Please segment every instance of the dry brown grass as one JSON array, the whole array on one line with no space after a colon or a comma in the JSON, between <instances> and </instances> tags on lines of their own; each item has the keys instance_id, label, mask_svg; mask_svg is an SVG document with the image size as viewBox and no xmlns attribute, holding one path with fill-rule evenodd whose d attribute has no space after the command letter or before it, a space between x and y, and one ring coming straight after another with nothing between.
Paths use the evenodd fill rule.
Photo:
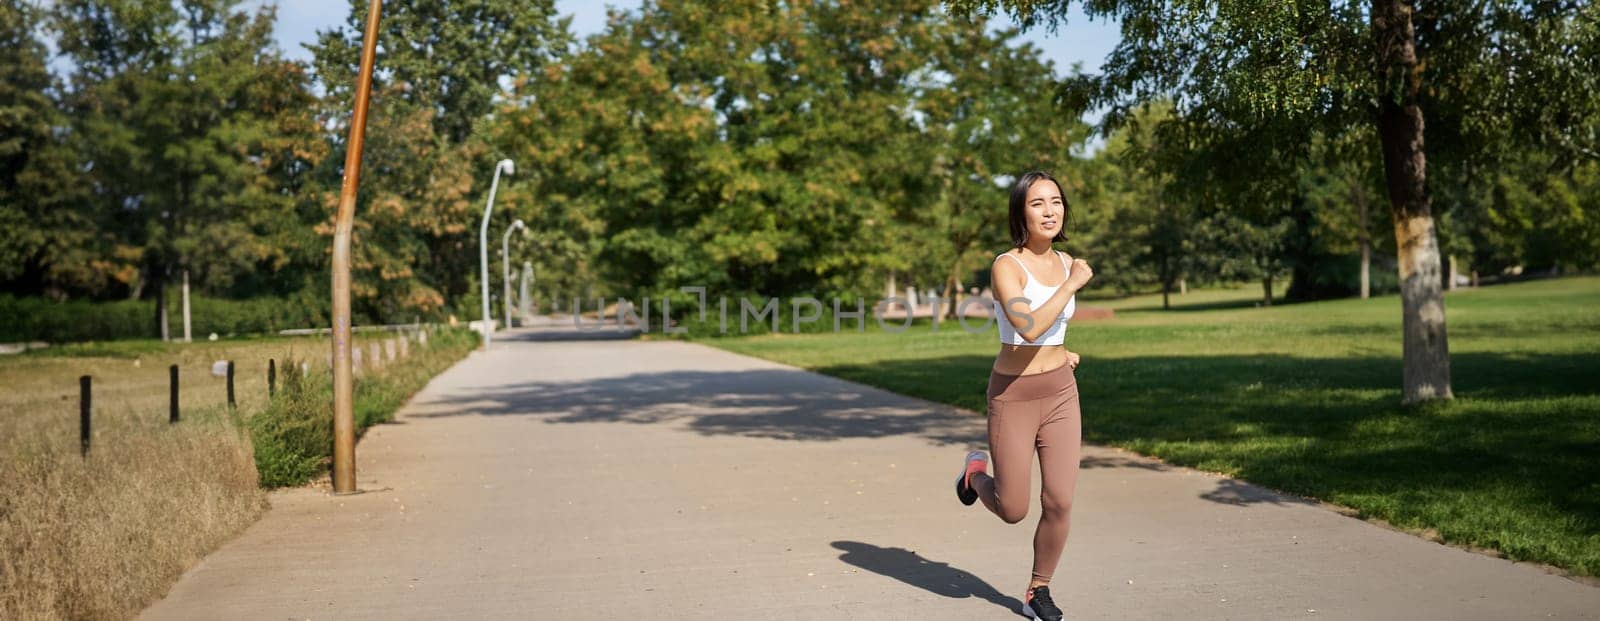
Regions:
<instances>
[{"instance_id":1,"label":"dry brown grass","mask_svg":"<svg viewBox=\"0 0 1600 621\"><path fill-rule=\"evenodd\" d=\"M61 418L30 426L33 435L8 437L0 445L5 461L0 478L0 619L64 618L111 619L131 617L160 594L193 562L252 523L265 508L265 495L259 490L249 441L236 422L212 409L174 426L148 417L113 417L103 423L96 444L86 460L78 455L76 426Z\"/></svg>"},{"instance_id":2,"label":"dry brown grass","mask_svg":"<svg viewBox=\"0 0 1600 621\"><path fill-rule=\"evenodd\" d=\"M0 358L0 619L127 619L161 596L185 569L257 520L267 504L258 482L250 440L238 416L225 411L225 380L209 375L212 360L235 359L238 412L251 413L266 405L266 359L296 356L322 366L327 339L300 338L172 344L137 342L74 346ZM78 376L94 376L94 428L92 448L87 460L80 456L78 438ZM182 423L167 424L168 364L180 364ZM357 342L366 344L389 335L371 335Z\"/></svg>"},{"instance_id":3,"label":"dry brown grass","mask_svg":"<svg viewBox=\"0 0 1600 621\"><path fill-rule=\"evenodd\" d=\"M329 346L327 339L306 337L170 344L148 341L71 345L0 358L0 435L8 434L14 427L36 417L77 416L78 376L93 375L96 417L133 415L166 416L168 400L168 365L180 365L180 407L185 411L225 404L225 379L209 374L213 360L235 360L236 396L241 411L252 412L266 404L268 358L281 362L289 355L325 367ZM393 335L358 335L356 344L368 348L372 341Z\"/></svg>"}]
</instances>

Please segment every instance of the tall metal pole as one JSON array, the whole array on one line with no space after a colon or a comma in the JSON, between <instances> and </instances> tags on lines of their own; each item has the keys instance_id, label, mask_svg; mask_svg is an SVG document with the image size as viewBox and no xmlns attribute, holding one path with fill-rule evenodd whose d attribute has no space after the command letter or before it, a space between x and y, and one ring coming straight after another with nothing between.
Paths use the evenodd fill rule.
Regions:
<instances>
[{"instance_id":1,"label":"tall metal pole","mask_svg":"<svg viewBox=\"0 0 1600 621\"><path fill-rule=\"evenodd\" d=\"M490 344L492 328L492 316L490 312L489 291L487 282L489 277L487 252L488 246L487 230L499 179L503 170L508 175L514 173L514 165L510 159L503 159L497 163L480 228L480 290L482 301L482 323L483 347L486 351Z\"/></svg>"},{"instance_id":2,"label":"tall metal pole","mask_svg":"<svg viewBox=\"0 0 1600 621\"><path fill-rule=\"evenodd\" d=\"M525 226L523 221L519 219L514 222L512 226L508 228L502 237L503 290L503 304L506 328L512 327L511 302L512 292L509 277L509 259L508 242L511 234Z\"/></svg>"},{"instance_id":3,"label":"tall metal pole","mask_svg":"<svg viewBox=\"0 0 1600 621\"><path fill-rule=\"evenodd\" d=\"M353 379L351 359L350 262L350 248L360 169L380 12L381 0L370 0L366 22L353 115L350 127L332 253L332 340L334 409L333 485L335 494L356 493L355 464L355 435L353 411Z\"/></svg>"}]
</instances>

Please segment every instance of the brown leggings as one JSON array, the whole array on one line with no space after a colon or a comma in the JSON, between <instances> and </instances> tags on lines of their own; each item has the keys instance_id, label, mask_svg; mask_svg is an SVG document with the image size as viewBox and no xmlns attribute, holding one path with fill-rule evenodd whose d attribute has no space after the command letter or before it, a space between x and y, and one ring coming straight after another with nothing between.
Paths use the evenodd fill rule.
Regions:
<instances>
[{"instance_id":1,"label":"brown leggings","mask_svg":"<svg viewBox=\"0 0 1600 621\"><path fill-rule=\"evenodd\" d=\"M1047 584L1058 564L1068 536L1070 513L1078 477L1081 448L1081 417L1079 395L1074 374L1068 363L1050 371L1022 376L991 373L988 390L988 439L992 455L993 475L977 474L970 481L983 504L1007 523L1016 523L1025 519L1029 506L1030 480L1035 447L1038 453L1042 475L1041 516L1034 538L1033 578Z\"/></svg>"}]
</instances>

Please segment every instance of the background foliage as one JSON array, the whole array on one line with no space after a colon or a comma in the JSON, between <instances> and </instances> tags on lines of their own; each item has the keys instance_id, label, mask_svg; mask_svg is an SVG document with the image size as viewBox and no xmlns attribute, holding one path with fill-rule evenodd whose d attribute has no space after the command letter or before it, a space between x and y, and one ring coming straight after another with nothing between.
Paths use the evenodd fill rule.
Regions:
<instances>
[{"instance_id":1,"label":"background foliage","mask_svg":"<svg viewBox=\"0 0 1600 621\"><path fill-rule=\"evenodd\" d=\"M512 241L512 265L531 264L540 308L598 296L687 300L676 288L696 284L727 296L881 297L890 285L943 292L986 285L988 260L1005 248L1005 184L1022 170L1043 167L1064 180L1071 204L1068 251L1095 261L1102 290L1129 292L1245 279L1262 283L1264 300L1350 296L1358 290L1360 242L1371 243L1375 292L1392 291L1395 248L1383 211L1382 170L1369 117L1373 87L1363 4L1088 2L1085 11L1120 23L1124 38L1097 76L1054 66L983 12L1004 8L1032 25L1065 18L1070 2L801 2L656 0L611 16L602 32L578 41L549 1L454 0L385 6L355 241L355 307L360 323L476 316L477 226L494 161L515 159L519 173L502 181L490 238L521 218L530 230ZM278 323L320 322L327 291L328 251L365 3L353 2L347 23L319 35L310 64L289 60L271 41L275 11L230 0L2 0L0 9L0 280L13 339L158 335L159 302L186 273L201 300L295 300ZM1600 9L1582 3L1442 2L1420 4L1416 19L1428 80L1430 179L1443 251L1464 272L1484 275L1582 271L1600 266L1600 103ZM83 306L54 306L56 317L20 321L46 307L20 299L116 303L73 328ZM213 304L196 320L239 330L263 328ZM1091 105L1107 110L1098 128L1079 121ZM1513 69L1537 78L1511 84Z\"/></svg>"}]
</instances>

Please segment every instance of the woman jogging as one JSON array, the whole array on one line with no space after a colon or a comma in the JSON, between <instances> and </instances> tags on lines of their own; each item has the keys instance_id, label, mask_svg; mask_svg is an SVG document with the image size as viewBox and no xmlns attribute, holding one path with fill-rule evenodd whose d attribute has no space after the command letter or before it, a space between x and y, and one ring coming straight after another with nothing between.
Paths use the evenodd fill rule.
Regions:
<instances>
[{"instance_id":1,"label":"woman jogging","mask_svg":"<svg viewBox=\"0 0 1600 621\"><path fill-rule=\"evenodd\" d=\"M1075 310L1075 293L1089 282L1093 273L1087 263L1052 249L1052 242L1063 241L1067 207L1059 182L1045 172L1022 174L1011 190L1009 205L1010 233L1013 249L997 257L991 269L1001 347L990 375L987 393L989 446L993 454L994 474L987 473L989 459L981 450L968 453L955 487L959 500L968 506L978 500L1008 524L1023 521L1029 509L1030 476L1036 449L1042 472L1041 515L1033 541L1032 578L1024 594L1022 611L1027 617L1055 621L1063 615L1050 596L1048 586L1068 537L1070 512L1079 470L1081 435L1080 403L1074 372L1080 358L1062 345L1067 322Z\"/></svg>"}]
</instances>

